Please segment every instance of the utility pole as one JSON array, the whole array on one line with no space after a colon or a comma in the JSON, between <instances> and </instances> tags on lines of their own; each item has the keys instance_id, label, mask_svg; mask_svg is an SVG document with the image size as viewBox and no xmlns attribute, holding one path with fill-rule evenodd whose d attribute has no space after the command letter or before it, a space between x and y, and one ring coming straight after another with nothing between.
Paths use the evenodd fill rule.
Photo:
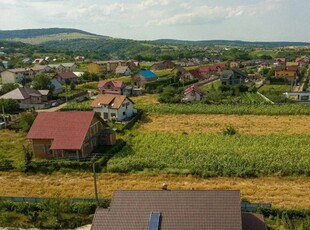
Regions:
<instances>
[{"instance_id":1,"label":"utility pole","mask_svg":"<svg viewBox=\"0 0 310 230\"><path fill-rule=\"evenodd\" d=\"M92 167L93 171L94 187L95 197L98 207L100 203L99 204L98 192L97 187L96 172L95 164L96 160L95 161L96 154L92 159Z\"/></svg>"},{"instance_id":2,"label":"utility pole","mask_svg":"<svg viewBox=\"0 0 310 230\"><path fill-rule=\"evenodd\" d=\"M6 120L5 116L4 105L2 105L2 109L3 117L5 127L6 129Z\"/></svg>"}]
</instances>

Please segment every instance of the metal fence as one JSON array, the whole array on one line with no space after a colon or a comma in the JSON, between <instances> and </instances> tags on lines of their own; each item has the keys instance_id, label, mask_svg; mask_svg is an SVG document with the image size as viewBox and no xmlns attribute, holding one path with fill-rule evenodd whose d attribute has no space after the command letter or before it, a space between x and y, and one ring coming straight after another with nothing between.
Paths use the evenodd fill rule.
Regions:
<instances>
[{"instance_id":1,"label":"metal fence","mask_svg":"<svg viewBox=\"0 0 310 230\"><path fill-rule=\"evenodd\" d=\"M258 208L271 208L272 205L269 203L253 203L245 202L241 202L241 210L244 212L253 212L257 211Z\"/></svg>"},{"instance_id":2,"label":"metal fence","mask_svg":"<svg viewBox=\"0 0 310 230\"><path fill-rule=\"evenodd\" d=\"M49 199L54 199L52 198L31 197L14 197L4 196L0 196L0 200L3 200L15 202L24 202L35 203L39 203L43 201L44 200ZM95 203L96 201L96 199L90 198L69 198L67 199L73 202L91 202ZM100 200L100 199L98 200L103 201L105 200ZM57 199L56 197L55 199Z\"/></svg>"}]
</instances>

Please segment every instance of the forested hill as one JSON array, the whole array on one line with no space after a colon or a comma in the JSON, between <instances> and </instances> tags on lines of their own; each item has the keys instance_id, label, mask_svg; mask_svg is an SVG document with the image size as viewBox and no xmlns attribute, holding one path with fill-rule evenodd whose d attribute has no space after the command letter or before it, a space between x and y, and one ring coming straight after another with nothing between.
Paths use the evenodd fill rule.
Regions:
<instances>
[{"instance_id":1,"label":"forested hill","mask_svg":"<svg viewBox=\"0 0 310 230\"><path fill-rule=\"evenodd\" d=\"M206 45L212 46L216 45L229 46L250 46L257 47L261 46L268 47L274 47L295 46L310 46L310 42L290 42L286 41L272 42L254 42L235 40L208 40L194 41L184 40L164 39L159 39L154 41L160 43L165 44L169 44L198 45Z\"/></svg>"},{"instance_id":2,"label":"forested hill","mask_svg":"<svg viewBox=\"0 0 310 230\"><path fill-rule=\"evenodd\" d=\"M45 28L43 29L33 29L13 30L0 30L0 39L15 39L19 38L23 39L36 37L43 36L53 35L57 34L70 33L76 33L101 37L105 36L101 36L87 32L80 30L76 29L60 28Z\"/></svg>"}]
</instances>

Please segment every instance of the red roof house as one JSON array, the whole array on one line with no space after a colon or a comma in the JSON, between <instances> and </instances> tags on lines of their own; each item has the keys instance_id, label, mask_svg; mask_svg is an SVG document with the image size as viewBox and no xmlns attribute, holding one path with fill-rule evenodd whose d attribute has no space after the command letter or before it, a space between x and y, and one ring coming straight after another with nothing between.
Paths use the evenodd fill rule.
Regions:
<instances>
[{"instance_id":1,"label":"red roof house","mask_svg":"<svg viewBox=\"0 0 310 230\"><path fill-rule=\"evenodd\" d=\"M38 114L30 130L27 135L27 139L32 141L34 155L39 158L73 158L78 159L91 153L95 147L99 146L99 137L100 131L104 128L105 124L103 120L93 111L79 112L73 111L75 112L42 112Z\"/></svg>"},{"instance_id":2,"label":"red roof house","mask_svg":"<svg viewBox=\"0 0 310 230\"><path fill-rule=\"evenodd\" d=\"M183 101L185 102L196 101L200 101L203 97L205 94L205 92L204 92L199 88L195 85L192 85L190 86L185 89Z\"/></svg>"},{"instance_id":3,"label":"red roof house","mask_svg":"<svg viewBox=\"0 0 310 230\"><path fill-rule=\"evenodd\" d=\"M101 94L114 94L123 95L123 91L125 87L125 83L124 85L123 81L117 80L110 81L106 80L102 80L101 82L100 80L97 87Z\"/></svg>"}]
</instances>

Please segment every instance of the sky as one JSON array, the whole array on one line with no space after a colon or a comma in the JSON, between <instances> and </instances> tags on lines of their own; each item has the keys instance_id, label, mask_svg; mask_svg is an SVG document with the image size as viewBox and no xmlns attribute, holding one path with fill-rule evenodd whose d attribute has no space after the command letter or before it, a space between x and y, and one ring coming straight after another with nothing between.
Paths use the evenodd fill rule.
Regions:
<instances>
[{"instance_id":1,"label":"sky","mask_svg":"<svg viewBox=\"0 0 310 230\"><path fill-rule=\"evenodd\" d=\"M57 27L62 28L72 28L84 30L92 33L114 37L141 40L168 39L193 40L220 40L269 41L293 41L310 42L309 18L310 0L181 0L94 0L90 1L84 0L0 0L0 30L7 30Z\"/></svg>"}]
</instances>

